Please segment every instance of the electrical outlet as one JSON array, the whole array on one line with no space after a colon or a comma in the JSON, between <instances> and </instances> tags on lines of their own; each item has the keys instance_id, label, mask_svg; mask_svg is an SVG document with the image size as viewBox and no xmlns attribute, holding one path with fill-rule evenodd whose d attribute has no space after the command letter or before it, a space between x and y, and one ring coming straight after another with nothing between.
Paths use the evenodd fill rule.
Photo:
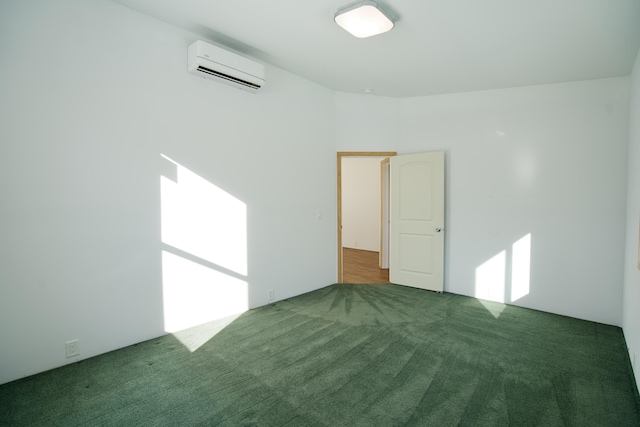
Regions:
<instances>
[{"instance_id":1,"label":"electrical outlet","mask_svg":"<svg viewBox=\"0 0 640 427\"><path fill-rule=\"evenodd\" d=\"M68 358L80 355L79 343L79 340L77 339L75 340L69 341L65 343L66 355L67 359Z\"/></svg>"},{"instance_id":2,"label":"electrical outlet","mask_svg":"<svg viewBox=\"0 0 640 427\"><path fill-rule=\"evenodd\" d=\"M268 299L269 301L273 301L275 299L274 290L272 289L271 288L268 292Z\"/></svg>"}]
</instances>

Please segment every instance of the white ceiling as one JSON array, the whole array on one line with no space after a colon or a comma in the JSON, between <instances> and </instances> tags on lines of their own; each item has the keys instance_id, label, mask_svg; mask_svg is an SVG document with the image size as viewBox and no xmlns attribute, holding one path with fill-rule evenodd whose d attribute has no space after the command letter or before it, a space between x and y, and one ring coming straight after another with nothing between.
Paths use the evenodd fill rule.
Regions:
<instances>
[{"instance_id":1,"label":"white ceiling","mask_svg":"<svg viewBox=\"0 0 640 427\"><path fill-rule=\"evenodd\" d=\"M375 95L403 97L482 90L622 76L629 75L640 44L640 0L386 0L378 2L396 17L396 26L391 32L365 39L357 39L336 25L333 19L335 12L353 0L113 0L118 3L199 34L204 38L284 69L334 90L361 93L366 89L373 89Z\"/></svg>"}]
</instances>

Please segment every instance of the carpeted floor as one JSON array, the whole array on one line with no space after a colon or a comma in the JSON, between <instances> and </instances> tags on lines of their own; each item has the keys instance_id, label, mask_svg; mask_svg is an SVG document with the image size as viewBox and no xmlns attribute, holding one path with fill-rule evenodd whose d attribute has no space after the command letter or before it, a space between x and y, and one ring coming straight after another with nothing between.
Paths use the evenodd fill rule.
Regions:
<instances>
[{"instance_id":1,"label":"carpeted floor","mask_svg":"<svg viewBox=\"0 0 640 427\"><path fill-rule=\"evenodd\" d=\"M175 426L203 425L312 426L562 426L640 426L640 402L620 328L514 307L481 302L471 298L385 284L381 285L334 285L245 313L193 353L170 335L0 386L0 425Z\"/></svg>"}]
</instances>

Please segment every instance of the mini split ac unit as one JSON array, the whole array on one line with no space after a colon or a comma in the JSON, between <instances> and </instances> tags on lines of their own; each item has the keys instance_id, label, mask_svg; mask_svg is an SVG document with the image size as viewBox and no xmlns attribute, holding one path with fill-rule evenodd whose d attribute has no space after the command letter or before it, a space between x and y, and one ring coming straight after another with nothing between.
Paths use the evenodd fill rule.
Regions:
<instances>
[{"instance_id":1,"label":"mini split ac unit","mask_svg":"<svg viewBox=\"0 0 640 427\"><path fill-rule=\"evenodd\" d=\"M188 71L193 74L206 78L212 79L251 92L255 92L263 86L265 82L265 70L263 65L254 61L216 46L207 43L202 41L196 41L188 47Z\"/></svg>"}]
</instances>

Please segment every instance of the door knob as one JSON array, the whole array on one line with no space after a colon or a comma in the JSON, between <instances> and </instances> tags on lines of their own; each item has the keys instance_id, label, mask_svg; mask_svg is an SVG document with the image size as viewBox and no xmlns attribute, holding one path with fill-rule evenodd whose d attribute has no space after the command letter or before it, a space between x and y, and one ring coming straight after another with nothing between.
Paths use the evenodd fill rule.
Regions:
<instances>
[{"instance_id":1,"label":"door knob","mask_svg":"<svg viewBox=\"0 0 640 427\"><path fill-rule=\"evenodd\" d=\"M436 227L435 230L437 232L441 232L442 230L442 228L438 227Z\"/></svg>"}]
</instances>

